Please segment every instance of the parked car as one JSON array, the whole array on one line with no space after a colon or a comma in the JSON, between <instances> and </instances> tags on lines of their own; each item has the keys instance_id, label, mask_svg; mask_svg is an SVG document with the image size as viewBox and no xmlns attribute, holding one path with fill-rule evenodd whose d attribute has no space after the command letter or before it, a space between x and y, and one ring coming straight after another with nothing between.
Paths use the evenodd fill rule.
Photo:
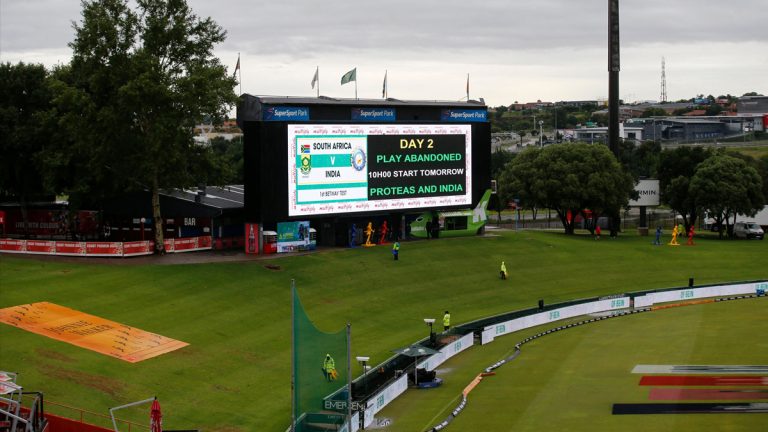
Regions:
<instances>
[{"instance_id":1,"label":"parked car","mask_svg":"<svg viewBox=\"0 0 768 432\"><path fill-rule=\"evenodd\" d=\"M733 232L735 237L740 238L744 238L749 239L756 238L762 240L764 237L764 232L760 226L755 222L749 221L744 222L738 222L734 225Z\"/></svg>"}]
</instances>

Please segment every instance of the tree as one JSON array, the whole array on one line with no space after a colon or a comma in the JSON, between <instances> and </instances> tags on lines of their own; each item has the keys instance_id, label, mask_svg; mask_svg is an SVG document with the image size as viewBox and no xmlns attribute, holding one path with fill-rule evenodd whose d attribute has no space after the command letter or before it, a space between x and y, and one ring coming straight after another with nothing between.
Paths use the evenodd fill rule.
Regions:
<instances>
[{"instance_id":1,"label":"tree","mask_svg":"<svg viewBox=\"0 0 768 432\"><path fill-rule=\"evenodd\" d=\"M668 112L662 108L652 107L644 110L642 114L641 113L641 118L647 118L657 116L666 116Z\"/></svg>"},{"instance_id":2,"label":"tree","mask_svg":"<svg viewBox=\"0 0 768 432\"><path fill-rule=\"evenodd\" d=\"M213 46L225 39L226 32L211 19L197 17L183 0L136 0L137 10L131 10L125 0L85 1L83 3L82 22L75 24L76 38L70 45L73 50L70 82L62 82L58 100L62 115L62 124L67 124L77 142L80 157L86 158L89 171L78 174L95 179L93 188L112 187L129 189L142 188L151 190L156 250L163 253L163 231L159 189L194 185L211 165L211 151L195 144L192 139L194 126L204 118L220 121L236 99L234 92L235 81L213 54Z\"/></svg>"},{"instance_id":3,"label":"tree","mask_svg":"<svg viewBox=\"0 0 768 432\"><path fill-rule=\"evenodd\" d=\"M555 210L563 225L566 234L573 234L575 227L574 223L576 216L586 209L591 209L594 219L605 213L618 213L619 209L627 204L630 197L634 195L634 181L630 174L625 171L607 147L602 145L576 144L553 144L542 149L536 148L526 150L517 156L506 168L503 174L500 192L507 200L518 197L528 207L549 208Z\"/></svg>"},{"instance_id":4,"label":"tree","mask_svg":"<svg viewBox=\"0 0 768 432\"><path fill-rule=\"evenodd\" d=\"M515 154L500 148L491 154L491 178L497 180L497 191L502 180L501 177L506 165L515 158ZM490 208L496 210L498 214L499 222L501 222L501 212L506 208L507 202L499 193L496 193L489 203Z\"/></svg>"},{"instance_id":5,"label":"tree","mask_svg":"<svg viewBox=\"0 0 768 432\"><path fill-rule=\"evenodd\" d=\"M768 155L764 155L759 159L757 161L758 166L756 168L762 179L763 183L763 193L764 197L768 200Z\"/></svg>"},{"instance_id":6,"label":"tree","mask_svg":"<svg viewBox=\"0 0 768 432\"><path fill-rule=\"evenodd\" d=\"M706 108L705 115L709 116L713 116L718 115L723 111L723 107L717 104L711 104Z\"/></svg>"},{"instance_id":7,"label":"tree","mask_svg":"<svg viewBox=\"0 0 768 432\"><path fill-rule=\"evenodd\" d=\"M757 159L751 156L738 151L730 149L726 151L727 155L743 160L748 165L752 167L756 170L762 181L762 192L764 197L768 200L768 155L764 155Z\"/></svg>"},{"instance_id":8,"label":"tree","mask_svg":"<svg viewBox=\"0 0 768 432\"><path fill-rule=\"evenodd\" d=\"M644 177L649 178L655 178L657 175L661 150L661 146L659 142L655 141L646 141L636 146L632 141L626 140L620 140L619 145L619 159L622 165L628 168L634 178Z\"/></svg>"},{"instance_id":9,"label":"tree","mask_svg":"<svg viewBox=\"0 0 768 432\"><path fill-rule=\"evenodd\" d=\"M608 124L609 120L608 118L608 114L601 114L593 113L591 117L592 120L596 123L601 126Z\"/></svg>"},{"instance_id":10,"label":"tree","mask_svg":"<svg viewBox=\"0 0 768 432\"><path fill-rule=\"evenodd\" d=\"M13 198L20 202L25 231L27 226L27 203L34 197L56 191L46 187L44 180L44 171L41 163L50 134L50 123L46 121L47 113L51 106L52 97L47 84L48 72L43 65L19 63L15 65L4 63L0 67L0 138L0 197Z\"/></svg>"},{"instance_id":11,"label":"tree","mask_svg":"<svg viewBox=\"0 0 768 432\"><path fill-rule=\"evenodd\" d=\"M243 141L241 135L230 140L220 137L213 138L210 142L210 147L213 152L217 167L216 172L221 174L219 178L212 178L208 180L208 184L244 184L244 178Z\"/></svg>"},{"instance_id":12,"label":"tree","mask_svg":"<svg viewBox=\"0 0 768 432\"><path fill-rule=\"evenodd\" d=\"M698 147L680 147L673 150L666 150L661 152L658 173L658 177L660 182L661 202L667 205L673 210L682 215L686 229L695 223L698 213L698 209L695 201L690 193L690 181L696 172L698 166L712 154L711 150Z\"/></svg>"},{"instance_id":13,"label":"tree","mask_svg":"<svg viewBox=\"0 0 768 432\"><path fill-rule=\"evenodd\" d=\"M717 153L700 164L690 183L690 193L697 206L705 210L714 220L719 229L721 238L723 231L722 227L725 222L727 232L731 235L731 216L735 220L737 214L743 214L753 216L765 205L765 198L762 192L762 180L756 170L743 160L721 153Z\"/></svg>"}]
</instances>

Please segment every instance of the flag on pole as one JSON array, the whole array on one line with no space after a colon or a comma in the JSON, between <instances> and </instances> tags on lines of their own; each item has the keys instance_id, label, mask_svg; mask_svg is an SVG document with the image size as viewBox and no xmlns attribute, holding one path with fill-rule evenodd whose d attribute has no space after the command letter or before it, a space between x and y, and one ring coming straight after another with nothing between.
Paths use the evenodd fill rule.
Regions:
<instances>
[{"instance_id":1,"label":"flag on pole","mask_svg":"<svg viewBox=\"0 0 768 432\"><path fill-rule=\"evenodd\" d=\"M387 95L387 72L385 69L385 74L383 82L382 97L382 98L386 99Z\"/></svg>"},{"instance_id":2,"label":"flag on pole","mask_svg":"<svg viewBox=\"0 0 768 432\"><path fill-rule=\"evenodd\" d=\"M467 78L466 89L467 100L469 101L469 92L470 87L469 74L467 74Z\"/></svg>"},{"instance_id":3,"label":"flag on pole","mask_svg":"<svg viewBox=\"0 0 768 432\"><path fill-rule=\"evenodd\" d=\"M240 56L238 53L238 57L236 65L233 73L233 77L236 77L237 75L237 73L240 69Z\"/></svg>"},{"instance_id":4,"label":"flag on pole","mask_svg":"<svg viewBox=\"0 0 768 432\"><path fill-rule=\"evenodd\" d=\"M319 76L319 66L318 66L315 73L313 78L311 82L311 86L313 90L314 89L317 82L318 82Z\"/></svg>"},{"instance_id":5,"label":"flag on pole","mask_svg":"<svg viewBox=\"0 0 768 432\"><path fill-rule=\"evenodd\" d=\"M341 85L343 85L349 82L354 81L356 82L356 68L355 68L350 71L344 74L341 78Z\"/></svg>"}]
</instances>

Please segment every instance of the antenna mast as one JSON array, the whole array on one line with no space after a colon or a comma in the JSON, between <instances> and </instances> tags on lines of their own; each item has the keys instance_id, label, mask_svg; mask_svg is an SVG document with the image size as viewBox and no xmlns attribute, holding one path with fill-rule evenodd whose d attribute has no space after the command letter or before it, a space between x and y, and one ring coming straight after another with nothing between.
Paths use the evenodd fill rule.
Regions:
<instances>
[{"instance_id":1,"label":"antenna mast","mask_svg":"<svg viewBox=\"0 0 768 432\"><path fill-rule=\"evenodd\" d=\"M665 73L665 59L666 58L662 57L661 66L661 87L660 102L667 102L666 76Z\"/></svg>"}]
</instances>

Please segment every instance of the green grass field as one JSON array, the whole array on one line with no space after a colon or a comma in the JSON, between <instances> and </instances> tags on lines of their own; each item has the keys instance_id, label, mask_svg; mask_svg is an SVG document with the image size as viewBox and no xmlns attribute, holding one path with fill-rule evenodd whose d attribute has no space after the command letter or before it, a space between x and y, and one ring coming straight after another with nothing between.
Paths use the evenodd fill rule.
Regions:
<instances>
[{"instance_id":1,"label":"green grass field","mask_svg":"<svg viewBox=\"0 0 768 432\"><path fill-rule=\"evenodd\" d=\"M768 424L767 414L677 415L611 415L612 403L648 403L649 387L637 385L641 375L630 373L636 364L764 364L768 356L768 342L763 330L768 308L768 299L762 298L667 309L601 321L543 337L524 346L519 357L498 369L495 376L485 378L469 395L467 407L447 430L539 431L544 430L591 431L689 431L701 430L756 431ZM514 344L529 335L551 328L551 324L499 338L489 345L473 348L440 366L437 373L445 379L445 386L432 390L410 391L384 409L378 416L391 420L390 426L382 429L388 431L422 431L444 419L460 401L461 390L484 368L514 352Z\"/></svg>"},{"instance_id":2,"label":"green grass field","mask_svg":"<svg viewBox=\"0 0 768 432\"><path fill-rule=\"evenodd\" d=\"M393 262L388 247L330 251L266 261L188 265L150 265L73 263L3 255L0 259L0 307L48 301L190 343L186 348L134 365L5 325L0 325L0 368L18 372L26 389L44 391L46 399L106 414L109 407L157 395L163 404L166 429L200 428L209 431L284 431L290 421L290 281L294 278L307 313L322 330L337 331L349 321L352 325L352 355L369 355L374 365L390 357L390 351L428 335L421 318L439 317L446 308L452 312L454 324L535 305L540 297L548 303L596 295L685 285L692 276L697 284L768 278L768 243L759 241L720 241L703 236L695 247L652 247L650 238L630 235L597 241L586 235L567 236L552 232L503 232L493 236L402 243L399 262ZM487 363L472 363L472 354L457 356L455 369L472 376ZM512 277L507 282L497 279L499 261L505 260ZM144 411L124 416L147 423ZM270 270L265 265L280 265L280 270ZM355 376L360 373L358 365L352 365Z\"/></svg>"}]
</instances>

